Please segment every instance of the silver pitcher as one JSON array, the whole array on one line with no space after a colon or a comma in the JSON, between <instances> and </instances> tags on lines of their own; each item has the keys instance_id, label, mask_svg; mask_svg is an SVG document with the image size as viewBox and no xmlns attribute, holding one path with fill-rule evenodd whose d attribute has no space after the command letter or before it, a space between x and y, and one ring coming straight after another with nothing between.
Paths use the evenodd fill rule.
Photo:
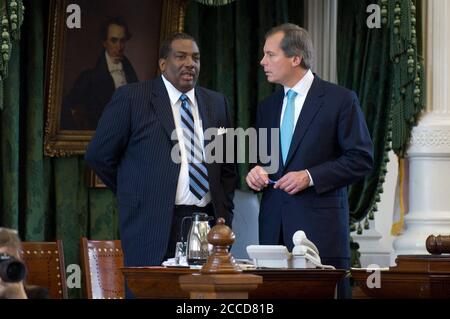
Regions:
<instances>
[{"instance_id":1,"label":"silver pitcher","mask_svg":"<svg viewBox=\"0 0 450 319\"><path fill-rule=\"evenodd\" d=\"M191 216L187 216L182 219L182 230L185 220L190 219L192 220L191 226L189 232L187 236L187 244L186 251L187 261L189 265L201 265L205 263L209 255L209 247L207 237L208 233L210 229L209 222L212 218L205 213L200 213L196 212Z\"/></svg>"}]
</instances>

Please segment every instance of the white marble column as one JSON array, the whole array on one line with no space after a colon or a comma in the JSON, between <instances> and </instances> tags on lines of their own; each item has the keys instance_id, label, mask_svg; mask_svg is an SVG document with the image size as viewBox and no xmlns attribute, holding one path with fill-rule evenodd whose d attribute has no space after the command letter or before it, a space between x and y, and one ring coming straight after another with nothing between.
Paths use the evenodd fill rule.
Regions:
<instances>
[{"instance_id":1,"label":"white marble column","mask_svg":"<svg viewBox=\"0 0 450 319\"><path fill-rule=\"evenodd\" d=\"M322 79L335 83L337 83L336 45L337 13L337 0L305 0L306 22L306 28L311 35L315 51L313 72L317 73Z\"/></svg>"},{"instance_id":2,"label":"white marble column","mask_svg":"<svg viewBox=\"0 0 450 319\"><path fill-rule=\"evenodd\" d=\"M414 254L426 254L425 241L430 234L450 234L450 43L449 39L450 29L450 1L446 0L425 1L427 14L426 23L426 48L427 100L427 109L418 126L413 129L411 145L408 154L410 162L409 212L405 217L405 232L394 241L395 255Z\"/></svg>"}]
</instances>

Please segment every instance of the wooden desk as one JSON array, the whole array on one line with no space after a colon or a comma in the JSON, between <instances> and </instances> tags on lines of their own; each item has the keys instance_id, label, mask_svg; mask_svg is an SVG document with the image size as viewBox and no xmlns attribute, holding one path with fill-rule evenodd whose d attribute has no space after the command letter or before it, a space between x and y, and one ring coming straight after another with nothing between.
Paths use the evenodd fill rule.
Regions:
<instances>
[{"instance_id":1,"label":"wooden desk","mask_svg":"<svg viewBox=\"0 0 450 319\"><path fill-rule=\"evenodd\" d=\"M400 255L396 260L396 266L389 269L380 271L380 288L369 288L366 283L367 277L374 273L363 269L352 269L351 274L361 289L368 297L375 298L412 298L417 299L440 298L450 298L450 257L447 255L438 256L428 255Z\"/></svg>"},{"instance_id":2,"label":"wooden desk","mask_svg":"<svg viewBox=\"0 0 450 319\"><path fill-rule=\"evenodd\" d=\"M344 270L301 269L288 269L284 270L266 269L260 269L243 272L263 276L263 282L257 289L250 292L249 299L330 299L334 298L336 284L342 278L349 274ZM128 286L137 298L149 298L153 299L164 298L180 298L189 299L189 294L180 288L178 281L179 276L199 271L186 268L144 267L129 267L121 269L123 273Z\"/></svg>"}]
</instances>

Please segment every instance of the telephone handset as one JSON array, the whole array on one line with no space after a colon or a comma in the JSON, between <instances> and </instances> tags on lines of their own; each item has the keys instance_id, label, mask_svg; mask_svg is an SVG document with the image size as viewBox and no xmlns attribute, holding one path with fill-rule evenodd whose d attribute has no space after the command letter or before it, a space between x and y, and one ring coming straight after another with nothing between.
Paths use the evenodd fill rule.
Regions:
<instances>
[{"instance_id":1,"label":"telephone handset","mask_svg":"<svg viewBox=\"0 0 450 319\"><path fill-rule=\"evenodd\" d=\"M303 258L315 266L320 268L329 269L336 269L332 266L326 265L322 265L318 249L312 242L308 240L304 231L300 230L294 233L293 238L294 247L292 253L293 258L292 263L294 268L305 268Z\"/></svg>"}]
</instances>

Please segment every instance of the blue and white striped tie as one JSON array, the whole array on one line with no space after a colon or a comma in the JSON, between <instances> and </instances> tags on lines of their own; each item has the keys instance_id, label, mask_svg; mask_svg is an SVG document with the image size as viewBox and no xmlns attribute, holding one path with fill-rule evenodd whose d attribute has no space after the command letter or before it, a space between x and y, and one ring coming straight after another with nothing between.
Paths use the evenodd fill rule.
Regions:
<instances>
[{"instance_id":1,"label":"blue and white striped tie","mask_svg":"<svg viewBox=\"0 0 450 319\"><path fill-rule=\"evenodd\" d=\"M194 118L191 109L188 98L185 94L180 95L181 104L181 108L180 112L181 116L181 125L183 130L184 142L188 161L189 181L189 189L194 196L200 200L204 197L209 190L208 176L206 167L203 160L202 144L198 136L195 132Z\"/></svg>"}]
</instances>

